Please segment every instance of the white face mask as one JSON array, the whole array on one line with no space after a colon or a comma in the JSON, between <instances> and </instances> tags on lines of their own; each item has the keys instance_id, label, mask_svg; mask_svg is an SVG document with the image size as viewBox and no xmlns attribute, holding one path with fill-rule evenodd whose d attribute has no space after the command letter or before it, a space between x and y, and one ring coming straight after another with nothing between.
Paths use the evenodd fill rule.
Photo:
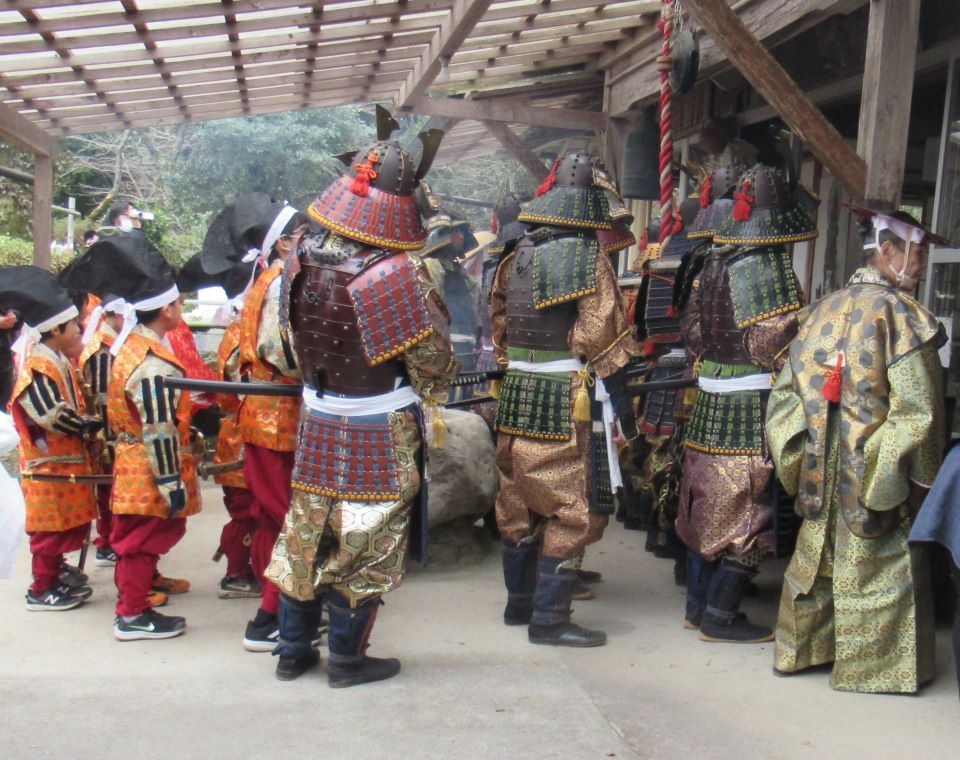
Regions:
<instances>
[{"instance_id":1,"label":"white face mask","mask_svg":"<svg viewBox=\"0 0 960 760\"><path fill-rule=\"evenodd\" d=\"M133 229L133 224L131 218L127 216L124 216L120 218L118 225L120 229L125 231L129 231Z\"/></svg>"}]
</instances>

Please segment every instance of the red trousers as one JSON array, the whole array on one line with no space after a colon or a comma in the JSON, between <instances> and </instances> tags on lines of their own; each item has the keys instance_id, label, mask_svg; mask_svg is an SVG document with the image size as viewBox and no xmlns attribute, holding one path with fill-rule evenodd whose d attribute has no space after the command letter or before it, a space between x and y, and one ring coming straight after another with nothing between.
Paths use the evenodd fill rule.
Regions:
<instances>
[{"instance_id":1,"label":"red trousers","mask_svg":"<svg viewBox=\"0 0 960 760\"><path fill-rule=\"evenodd\" d=\"M91 526L87 523L64 531L38 531L30 534L29 543L32 556L32 565L33 581L29 590L35 594L40 594L58 584L60 568L64 560L64 554L81 548Z\"/></svg>"},{"instance_id":2,"label":"red trousers","mask_svg":"<svg viewBox=\"0 0 960 760\"><path fill-rule=\"evenodd\" d=\"M186 518L167 519L134 515L114 515L110 537L110 544L118 556L115 571L115 583L119 592L116 613L123 616L136 616L149 608L148 597L160 555L167 553L184 536L186 529Z\"/></svg>"},{"instance_id":3,"label":"red trousers","mask_svg":"<svg viewBox=\"0 0 960 760\"><path fill-rule=\"evenodd\" d=\"M230 520L222 529L220 541L220 549L227 558L227 576L245 575L250 565L252 539L256 531L257 521L254 515L254 497L252 492L246 488L223 486L223 498Z\"/></svg>"},{"instance_id":4,"label":"red trousers","mask_svg":"<svg viewBox=\"0 0 960 760\"><path fill-rule=\"evenodd\" d=\"M110 542L109 538L111 530L112 516L110 509L110 500L112 485L97 484L96 488L96 492L98 512L96 523L97 537L94 542L99 549L104 550L110 548Z\"/></svg>"},{"instance_id":5,"label":"red trousers","mask_svg":"<svg viewBox=\"0 0 960 760\"><path fill-rule=\"evenodd\" d=\"M294 453L277 451L260 446L244 443L244 476L255 500L253 513L258 523L251 547L251 564L262 585L261 607L266 613L277 614L279 609L279 588L263 576L264 572L270 561L273 549L289 508L291 496L291 480L294 463Z\"/></svg>"}]
</instances>

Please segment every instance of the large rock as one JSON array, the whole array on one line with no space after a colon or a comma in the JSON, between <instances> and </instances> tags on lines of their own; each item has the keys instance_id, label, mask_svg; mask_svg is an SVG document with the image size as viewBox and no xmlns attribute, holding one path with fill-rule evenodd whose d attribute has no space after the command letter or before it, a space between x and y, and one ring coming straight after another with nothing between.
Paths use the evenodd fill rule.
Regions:
<instances>
[{"instance_id":1,"label":"large rock","mask_svg":"<svg viewBox=\"0 0 960 760\"><path fill-rule=\"evenodd\" d=\"M491 434L484 420L476 414L455 410L444 410L443 417L447 426L447 440L443 448L432 447L432 425L427 424L428 453L429 523L431 530L437 526L463 518L479 518L493 508L498 488L498 480L495 459L495 448Z\"/></svg>"}]
</instances>

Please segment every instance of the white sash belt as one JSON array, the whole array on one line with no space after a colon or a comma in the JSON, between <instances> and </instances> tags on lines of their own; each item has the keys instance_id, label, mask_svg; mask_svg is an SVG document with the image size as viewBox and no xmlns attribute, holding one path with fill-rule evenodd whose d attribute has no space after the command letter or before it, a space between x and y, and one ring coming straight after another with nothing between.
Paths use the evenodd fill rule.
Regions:
<instances>
[{"instance_id":1,"label":"white sash belt","mask_svg":"<svg viewBox=\"0 0 960 760\"><path fill-rule=\"evenodd\" d=\"M611 487L614 491L623 484L617 453L613 439L614 426L616 421L611 399L602 380L597 379L595 394L596 400L602 403L603 422L610 475ZM542 374L566 372L578 372L584 368L583 362L575 358L566 359L543 362L533 362L510 360L508 370L514 370L537 374Z\"/></svg>"},{"instance_id":2,"label":"white sash belt","mask_svg":"<svg viewBox=\"0 0 960 760\"><path fill-rule=\"evenodd\" d=\"M697 379L699 388L710 393L721 394L753 390L771 390L772 373L759 373L737 378L721 379L709 378L701 376Z\"/></svg>"},{"instance_id":3,"label":"white sash belt","mask_svg":"<svg viewBox=\"0 0 960 760\"><path fill-rule=\"evenodd\" d=\"M315 411L335 416L358 417L382 414L398 410L419 402L419 397L411 386L404 386L388 393L363 397L350 397L318 396L314 390L304 386L303 391L303 402L309 408Z\"/></svg>"}]
</instances>

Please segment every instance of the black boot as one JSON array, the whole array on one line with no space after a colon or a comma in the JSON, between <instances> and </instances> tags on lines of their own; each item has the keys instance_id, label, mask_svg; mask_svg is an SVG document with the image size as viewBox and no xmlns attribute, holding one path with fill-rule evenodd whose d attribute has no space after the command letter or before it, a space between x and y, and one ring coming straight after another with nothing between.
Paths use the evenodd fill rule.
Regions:
<instances>
[{"instance_id":1,"label":"black boot","mask_svg":"<svg viewBox=\"0 0 960 760\"><path fill-rule=\"evenodd\" d=\"M278 679L287 681L295 679L319 663L320 656L316 646L321 619L322 598L307 602L297 600L281 594L279 613L279 641L272 654L279 656L275 673Z\"/></svg>"},{"instance_id":2,"label":"black boot","mask_svg":"<svg viewBox=\"0 0 960 760\"><path fill-rule=\"evenodd\" d=\"M606 633L583 628L570 621L573 590L577 575L574 560L541 556L538 565L538 575L533 603L533 612L528 631L528 639L531 643L575 647L591 647L606 644Z\"/></svg>"},{"instance_id":3,"label":"black boot","mask_svg":"<svg viewBox=\"0 0 960 760\"><path fill-rule=\"evenodd\" d=\"M687 550L687 587L685 616L683 624L684 629L694 630L700 627L707 602L707 591L714 576L719 563L715 561L708 561L693 551Z\"/></svg>"},{"instance_id":4,"label":"black boot","mask_svg":"<svg viewBox=\"0 0 960 760\"><path fill-rule=\"evenodd\" d=\"M529 624L533 609L533 601L536 578L537 555L539 546L536 542L515 544L502 540L502 562L505 585L508 593L508 600L503 615L505 624L511 626Z\"/></svg>"},{"instance_id":5,"label":"black boot","mask_svg":"<svg viewBox=\"0 0 960 760\"><path fill-rule=\"evenodd\" d=\"M398 659L381 659L366 656L365 652L381 601L380 596L367 600L354 609L350 608L348 599L333 591L329 597L329 609L330 625L328 633L329 658L328 671L328 683L333 688L343 688L391 678L400 672L401 665Z\"/></svg>"},{"instance_id":6,"label":"black boot","mask_svg":"<svg viewBox=\"0 0 960 760\"><path fill-rule=\"evenodd\" d=\"M707 593L707 604L700 627L700 639L704 641L727 643L759 643L771 641L775 638L771 628L750 623L744 614L739 613L739 606L752 579L757 573L756 569L742 565L730 559L724 559L710 583Z\"/></svg>"}]
</instances>

